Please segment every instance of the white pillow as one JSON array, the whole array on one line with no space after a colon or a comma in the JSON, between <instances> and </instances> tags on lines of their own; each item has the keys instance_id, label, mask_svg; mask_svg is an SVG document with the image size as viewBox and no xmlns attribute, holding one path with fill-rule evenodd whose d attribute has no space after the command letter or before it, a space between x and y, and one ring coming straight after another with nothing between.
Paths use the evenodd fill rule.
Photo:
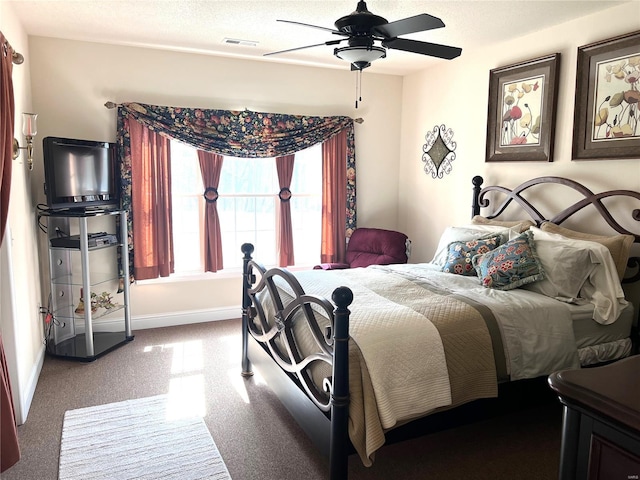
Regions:
<instances>
[{"instance_id":1,"label":"white pillow","mask_svg":"<svg viewBox=\"0 0 640 480\"><path fill-rule=\"evenodd\" d=\"M593 304L594 308L593 320L604 325L610 324L616 321L623 307L627 304L614 260L608 248L599 243L590 241L571 239L558 234L551 233L532 228L534 238L555 240L566 244L578 249L586 250L589 254L590 261L594 266L581 287L578 296Z\"/></svg>"},{"instance_id":2,"label":"white pillow","mask_svg":"<svg viewBox=\"0 0 640 480\"><path fill-rule=\"evenodd\" d=\"M611 324L617 320L621 311L627 304L615 263L608 248L598 243L584 241L587 243L596 243L597 247L590 250L592 262L598 263L581 290L580 296L586 299L595 306L593 319L597 322L604 325Z\"/></svg>"},{"instance_id":3,"label":"white pillow","mask_svg":"<svg viewBox=\"0 0 640 480\"><path fill-rule=\"evenodd\" d=\"M496 232L500 234L502 238L499 244L502 244L519 234L518 228L507 228L502 226L488 225L467 225L469 226L452 227L454 226L447 227L440 238L436 251L431 263L442 267L445 265L448 253L448 248L451 243L456 242L464 242L490 236L495 236Z\"/></svg>"},{"instance_id":4,"label":"white pillow","mask_svg":"<svg viewBox=\"0 0 640 480\"><path fill-rule=\"evenodd\" d=\"M597 264L592 263L589 249L571 244L567 238L557 234L552 234L543 231L536 227L529 227L533 234L536 252L546 275L544 279L536 282L525 285L521 287L558 300L576 304L581 289Z\"/></svg>"}]
</instances>

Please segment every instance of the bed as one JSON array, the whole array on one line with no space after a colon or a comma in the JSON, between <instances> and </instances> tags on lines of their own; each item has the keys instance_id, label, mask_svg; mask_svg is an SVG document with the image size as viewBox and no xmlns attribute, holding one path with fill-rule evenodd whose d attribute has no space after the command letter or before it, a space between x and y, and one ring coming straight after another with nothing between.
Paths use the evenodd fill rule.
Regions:
<instances>
[{"instance_id":1,"label":"bed","mask_svg":"<svg viewBox=\"0 0 640 480\"><path fill-rule=\"evenodd\" d=\"M371 465L388 432L417 419L498 395L498 384L546 376L554 371L615 361L633 353L638 320L632 303L626 300L621 283L640 280L640 261L629 254L640 239L627 225L640 221L640 192L612 190L596 194L573 180L557 177L539 177L511 189L495 185L482 188L483 178L473 177L472 220L466 225L449 227L443 233L433 259L427 263L378 266L336 271L308 271L292 273L280 268L266 269L252 257L254 245L244 244L242 343L242 373L248 377L255 367L317 446L329 456L331 479L347 478L347 455L354 449L365 465ZM580 199L554 215L544 216L531 200L545 196L528 192L551 188L570 188ZM595 210L614 234L594 235L560 226L587 207ZM610 202L632 213L621 225L606 207ZM519 207L518 220L500 221L501 214Z\"/></svg>"}]
</instances>

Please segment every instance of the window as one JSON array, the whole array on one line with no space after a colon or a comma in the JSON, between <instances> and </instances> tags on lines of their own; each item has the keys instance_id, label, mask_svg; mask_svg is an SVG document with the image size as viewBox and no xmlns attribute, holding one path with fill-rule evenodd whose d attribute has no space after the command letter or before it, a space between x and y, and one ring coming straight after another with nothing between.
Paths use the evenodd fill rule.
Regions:
<instances>
[{"instance_id":1,"label":"window","mask_svg":"<svg viewBox=\"0 0 640 480\"><path fill-rule=\"evenodd\" d=\"M217 209L220 220L223 249L223 262L225 270L242 267L241 244L249 242L256 246L256 252L261 261L270 266L277 264L276 238L277 216L279 212L279 187L275 158L246 158L224 157L218 189ZM171 140L172 168L173 232L175 263L175 274L203 273L203 242L204 208L203 187L196 150L191 146ZM320 258L322 166L322 148L320 143L296 154L291 189L293 196L290 200L296 265L313 265L319 263Z\"/></svg>"}]
</instances>

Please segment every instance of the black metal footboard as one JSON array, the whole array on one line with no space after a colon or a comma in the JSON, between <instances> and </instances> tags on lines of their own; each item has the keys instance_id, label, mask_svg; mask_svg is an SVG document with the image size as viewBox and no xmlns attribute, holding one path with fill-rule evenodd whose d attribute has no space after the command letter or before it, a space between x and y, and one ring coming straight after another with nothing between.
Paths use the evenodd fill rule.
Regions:
<instances>
[{"instance_id":1,"label":"black metal footboard","mask_svg":"<svg viewBox=\"0 0 640 480\"><path fill-rule=\"evenodd\" d=\"M252 259L253 244L243 244L242 357L242 376L251 376L254 363L291 414L319 448L330 457L330 479L347 479L347 461L350 443L348 435L349 383L348 349L349 327L349 306L353 299L352 291L346 287L339 287L332 294L333 303L321 297L306 294L294 276L285 269L275 268L268 270ZM309 329L305 349L296 337L295 326L302 324ZM323 379L319 387L311 371L318 366L332 373ZM319 324L318 318L327 319L323 329Z\"/></svg>"}]
</instances>

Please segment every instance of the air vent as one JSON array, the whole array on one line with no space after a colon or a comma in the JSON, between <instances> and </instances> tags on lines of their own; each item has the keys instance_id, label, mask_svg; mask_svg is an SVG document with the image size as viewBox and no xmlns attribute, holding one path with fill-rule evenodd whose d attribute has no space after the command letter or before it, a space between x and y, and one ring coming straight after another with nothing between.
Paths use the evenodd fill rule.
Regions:
<instances>
[{"instance_id":1,"label":"air vent","mask_svg":"<svg viewBox=\"0 0 640 480\"><path fill-rule=\"evenodd\" d=\"M254 47L260 42L249 40L245 40L229 38L224 38L222 43L233 45L249 46Z\"/></svg>"}]
</instances>

